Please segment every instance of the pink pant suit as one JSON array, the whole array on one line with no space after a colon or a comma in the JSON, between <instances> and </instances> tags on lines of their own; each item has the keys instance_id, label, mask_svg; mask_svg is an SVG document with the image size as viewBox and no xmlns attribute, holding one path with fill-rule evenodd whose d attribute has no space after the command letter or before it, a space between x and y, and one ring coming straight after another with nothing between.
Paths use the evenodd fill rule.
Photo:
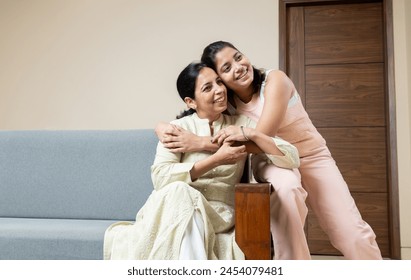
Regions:
<instances>
[{"instance_id":1,"label":"pink pant suit","mask_svg":"<svg viewBox=\"0 0 411 280\"><path fill-rule=\"evenodd\" d=\"M362 218L350 193L349 189L327 147L324 139L313 125L301 102L299 95L296 91L289 102L284 119L276 135L297 147L300 155L300 169L292 171L261 162L255 168L255 175L258 180L271 182L275 190L271 198L271 231L273 236L276 259L309 259L310 256L304 231L304 224L307 214L306 197L322 228L327 234L333 246L341 252L346 259L381 259L381 253L375 239L376 237L372 229ZM262 112L264 99L263 93L265 82L261 86L260 95L255 94L250 102L246 104L236 97L237 114L244 114L257 122Z\"/></svg>"}]
</instances>

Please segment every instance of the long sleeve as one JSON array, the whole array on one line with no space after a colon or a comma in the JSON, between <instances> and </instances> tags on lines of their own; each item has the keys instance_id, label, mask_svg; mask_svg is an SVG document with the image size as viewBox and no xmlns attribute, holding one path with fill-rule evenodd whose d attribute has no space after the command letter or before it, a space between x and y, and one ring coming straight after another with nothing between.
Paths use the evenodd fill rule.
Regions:
<instances>
[{"instance_id":1,"label":"long sleeve","mask_svg":"<svg viewBox=\"0 0 411 280\"><path fill-rule=\"evenodd\" d=\"M193 162L180 162L181 158L181 153L173 153L166 149L160 141L157 146L157 150L154 162L151 168L151 175L153 183L155 189L158 190L170 183L177 181L181 181L190 184L192 183L191 179L190 172L194 164Z\"/></svg>"},{"instance_id":2,"label":"long sleeve","mask_svg":"<svg viewBox=\"0 0 411 280\"><path fill-rule=\"evenodd\" d=\"M267 154L267 156L273 164L279 167L284 168L290 169L297 168L300 166L300 161L298 151L296 147L284 140L278 137L274 137L272 138L278 148L284 155L282 156L273 155Z\"/></svg>"},{"instance_id":3,"label":"long sleeve","mask_svg":"<svg viewBox=\"0 0 411 280\"><path fill-rule=\"evenodd\" d=\"M277 147L284 155L276 155L266 154L267 158L275 165L279 167L289 169L298 168L300 164L299 154L297 148L293 145L286 141L278 137L271 137ZM244 125L248 127L254 128L256 127L256 123L246 116L242 116L240 120Z\"/></svg>"}]
</instances>

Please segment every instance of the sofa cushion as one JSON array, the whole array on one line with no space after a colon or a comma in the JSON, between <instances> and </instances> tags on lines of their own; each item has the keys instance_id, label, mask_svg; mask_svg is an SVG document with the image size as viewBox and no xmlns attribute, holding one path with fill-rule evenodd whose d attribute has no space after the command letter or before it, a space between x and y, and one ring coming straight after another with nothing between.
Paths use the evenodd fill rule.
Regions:
<instances>
[{"instance_id":1,"label":"sofa cushion","mask_svg":"<svg viewBox=\"0 0 411 280\"><path fill-rule=\"evenodd\" d=\"M76 259L83 260L103 258L103 247L104 233L107 227L115 221L105 220L87 220L41 219L6 218L0 218L0 259L17 260L37 260L46 259L61 260Z\"/></svg>"},{"instance_id":2,"label":"sofa cushion","mask_svg":"<svg viewBox=\"0 0 411 280\"><path fill-rule=\"evenodd\" d=\"M85 219L135 220L135 215L144 203L153 189L150 172L150 167L153 162L157 143L157 139L153 130L141 130L95 131L0 131L0 217L54 218Z\"/></svg>"}]
</instances>

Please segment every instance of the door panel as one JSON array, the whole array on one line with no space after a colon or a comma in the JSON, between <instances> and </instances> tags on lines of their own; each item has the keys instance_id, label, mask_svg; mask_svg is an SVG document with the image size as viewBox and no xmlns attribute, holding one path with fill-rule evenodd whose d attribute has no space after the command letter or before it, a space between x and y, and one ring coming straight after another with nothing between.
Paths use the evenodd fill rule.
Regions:
<instances>
[{"instance_id":1,"label":"door panel","mask_svg":"<svg viewBox=\"0 0 411 280\"><path fill-rule=\"evenodd\" d=\"M317 64L383 62L383 28L382 7L381 3L367 3L363 4L330 5L306 7L304 15L305 16L306 54L306 64L310 65Z\"/></svg>"},{"instance_id":2,"label":"door panel","mask_svg":"<svg viewBox=\"0 0 411 280\"><path fill-rule=\"evenodd\" d=\"M306 109L311 119L316 127L335 127L358 126L385 126L384 67L383 63L367 63L365 64L347 64L306 66Z\"/></svg>"},{"instance_id":3,"label":"door panel","mask_svg":"<svg viewBox=\"0 0 411 280\"><path fill-rule=\"evenodd\" d=\"M304 29L304 7L295 7L288 10L287 23L287 27L290 27L287 31L287 69L292 69L292 71L288 71L288 75L293 82L301 98L303 105L305 105L305 57L304 38L305 34Z\"/></svg>"},{"instance_id":4,"label":"door panel","mask_svg":"<svg viewBox=\"0 0 411 280\"><path fill-rule=\"evenodd\" d=\"M386 173L387 167L385 132L385 128L379 127L353 127L351 128L324 128L318 129L325 139L327 139L327 144L340 170L352 193L387 193L387 177Z\"/></svg>"}]
</instances>

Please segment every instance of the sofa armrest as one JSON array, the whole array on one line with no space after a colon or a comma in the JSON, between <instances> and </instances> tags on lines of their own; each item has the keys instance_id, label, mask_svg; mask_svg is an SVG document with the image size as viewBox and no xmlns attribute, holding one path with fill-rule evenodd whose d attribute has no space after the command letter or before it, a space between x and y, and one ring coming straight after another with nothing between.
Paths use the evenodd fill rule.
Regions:
<instances>
[{"instance_id":1,"label":"sofa armrest","mask_svg":"<svg viewBox=\"0 0 411 280\"><path fill-rule=\"evenodd\" d=\"M250 260L265 259L267 260L272 258L270 224L270 195L273 189L270 183L240 183L235 185L235 237L237 243L244 253L246 258Z\"/></svg>"}]
</instances>

